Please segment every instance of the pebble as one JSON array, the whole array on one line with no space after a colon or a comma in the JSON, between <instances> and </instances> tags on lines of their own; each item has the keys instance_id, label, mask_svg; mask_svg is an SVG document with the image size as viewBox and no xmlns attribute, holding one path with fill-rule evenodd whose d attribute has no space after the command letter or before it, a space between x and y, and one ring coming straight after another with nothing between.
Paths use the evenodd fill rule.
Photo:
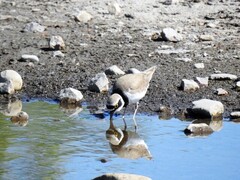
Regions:
<instances>
[{"instance_id":1,"label":"pebble","mask_svg":"<svg viewBox=\"0 0 240 180\"><path fill-rule=\"evenodd\" d=\"M35 55L29 55L25 54L21 56L21 60L27 61L28 60L32 61L33 62L39 62L39 58Z\"/></svg>"},{"instance_id":2,"label":"pebble","mask_svg":"<svg viewBox=\"0 0 240 180\"><path fill-rule=\"evenodd\" d=\"M192 108L187 109L188 112L190 116L195 117L208 118L215 117L219 117L223 114L224 110L224 108L223 104L219 101L212 100L208 99L199 99L201 100L194 101L192 102L193 106Z\"/></svg>"},{"instance_id":3,"label":"pebble","mask_svg":"<svg viewBox=\"0 0 240 180\"><path fill-rule=\"evenodd\" d=\"M28 123L29 116L26 112L23 111L19 112L16 116L12 116L11 118L11 122L16 125L23 126L23 127L27 125Z\"/></svg>"},{"instance_id":4,"label":"pebble","mask_svg":"<svg viewBox=\"0 0 240 180\"><path fill-rule=\"evenodd\" d=\"M196 81L199 85L207 87L208 85L209 78L207 77L196 77L195 79Z\"/></svg>"},{"instance_id":5,"label":"pebble","mask_svg":"<svg viewBox=\"0 0 240 180\"><path fill-rule=\"evenodd\" d=\"M78 13L79 14L75 16L75 20L83 23L86 23L93 19L93 16L89 13L86 11L81 11Z\"/></svg>"},{"instance_id":6,"label":"pebble","mask_svg":"<svg viewBox=\"0 0 240 180\"><path fill-rule=\"evenodd\" d=\"M122 11L118 3L117 2L113 2L109 4L108 7L108 12L111 14L118 16L120 15Z\"/></svg>"},{"instance_id":7,"label":"pebble","mask_svg":"<svg viewBox=\"0 0 240 180\"><path fill-rule=\"evenodd\" d=\"M49 47L52 49L58 50L63 49L65 49L65 44L62 37L60 36L52 36L49 41Z\"/></svg>"},{"instance_id":8,"label":"pebble","mask_svg":"<svg viewBox=\"0 0 240 180\"><path fill-rule=\"evenodd\" d=\"M231 119L236 119L240 118L240 111L234 111L230 113L230 115Z\"/></svg>"},{"instance_id":9,"label":"pebble","mask_svg":"<svg viewBox=\"0 0 240 180\"><path fill-rule=\"evenodd\" d=\"M190 58L175 58L175 60L180 61L187 62L191 62L193 60Z\"/></svg>"},{"instance_id":10,"label":"pebble","mask_svg":"<svg viewBox=\"0 0 240 180\"><path fill-rule=\"evenodd\" d=\"M62 52L58 50L59 51L54 51L53 53L53 57L64 57L65 56Z\"/></svg>"},{"instance_id":11,"label":"pebble","mask_svg":"<svg viewBox=\"0 0 240 180\"><path fill-rule=\"evenodd\" d=\"M200 88L198 84L193 80L183 79L180 86L181 87L183 91L195 91Z\"/></svg>"},{"instance_id":12,"label":"pebble","mask_svg":"<svg viewBox=\"0 0 240 180\"><path fill-rule=\"evenodd\" d=\"M14 94L15 91L13 85L11 81L7 80L4 82L0 82L0 94Z\"/></svg>"},{"instance_id":13,"label":"pebble","mask_svg":"<svg viewBox=\"0 0 240 180\"><path fill-rule=\"evenodd\" d=\"M204 63L196 63L195 62L194 67L198 69L203 69L204 67Z\"/></svg>"},{"instance_id":14,"label":"pebble","mask_svg":"<svg viewBox=\"0 0 240 180\"><path fill-rule=\"evenodd\" d=\"M210 79L215 80L236 80L237 78L237 76L232 74L222 73L218 73L220 74L214 74L210 75Z\"/></svg>"},{"instance_id":15,"label":"pebble","mask_svg":"<svg viewBox=\"0 0 240 180\"><path fill-rule=\"evenodd\" d=\"M220 96L224 95L228 95L228 93L225 89L221 88L219 88L216 90L216 94Z\"/></svg>"},{"instance_id":16,"label":"pebble","mask_svg":"<svg viewBox=\"0 0 240 180\"><path fill-rule=\"evenodd\" d=\"M161 33L162 39L166 41L177 42L182 41L183 39L182 35L180 34L175 30L171 28L164 28Z\"/></svg>"},{"instance_id":17,"label":"pebble","mask_svg":"<svg viewBox=\"0 0 240 180\"><path fill-rule=\"evenodd\" d=\"M105 73L99 73L97 74L96 74L94 78L92 78L89 84L88 88L90 91L97 92L107 92L109 89L109 82L107 77Z\"/></svg>"},{"instance_id":18,"label":"pebble","mask_svg":"<svg viewBox=\"0 0 240 180\"><path fill-rule=\"evenodd\" d=\"M236 84L236 89L239 90L240 90L240 82L239 80Z\"/></svg>"},{"instance_id":19,"label":"pebble","mask_svg":"<svg viewBox=\"0 0 240 180\"><path fill-rule=\"evenodd\" d=\"M6 82L6 80L11 81L11 82L13 86L14 90L20 90L22 88L23 82L21 75L17 72L13 70L4 70L6 71L2 71L0 75L0 82Z\"/></svg>"},{"instance_id":20,"label":"pebble","mask_svg":"<svg viewBox=\"0 0 240 180\"><path fill-rule=\"evenodd\" d=\"M129 68L131 69L127 70L127 74L135 74L140 73L142 72L135 68Z\"/></svg>"},{"instance_id":21,"label":"pebble","mask_svg":"<svg viewBox=\"0 0 240 180\"><path fill-rule=\"evenodd\" d=\"M121 70L118 66L114 65L110 67L105 70L105 74L108 75L124 75L125 73L125 72Z\"/></svg>"},{"instance_id":22,"label":"pebble","mask_svg":"<svg viewBox=\"0 0 240 180\"><path fill-rule=\"evenodd\" d=\"M45 31L45 27L35 22L30 22L32 23L29 23L25 26L23 31L26 32L41 32Z\"/></svg>"},{"instance_id":23,"label":"pebble","mask_svg":"<svg viewBox=\"0 0 240 180\"><path fill-rule=\"evenodd\" d=\"M199 38L199 40L204 41L213 41L214 39L215 38L211 35L200 35Z\"/></svg>"}]
</instances>

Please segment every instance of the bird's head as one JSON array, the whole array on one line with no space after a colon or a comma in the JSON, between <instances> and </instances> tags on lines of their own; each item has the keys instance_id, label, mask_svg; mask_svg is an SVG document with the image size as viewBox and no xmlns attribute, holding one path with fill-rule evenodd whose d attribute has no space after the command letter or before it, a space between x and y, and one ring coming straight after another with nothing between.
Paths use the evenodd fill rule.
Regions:
<instances>
[{"instance_id":1,"label":"bird's head","mask_svg":"<svg viewBox=\"0 0 240 180\"><path fill-rule=\"evenodd\" d=\"M113 113L117 111L119 111L123 108L124 104L123 98L118 94L114 93L116 94L112 94L109 98L106 105L107 110L110 112L111 118L113 114Z\"/></svg>"}]
</instances>

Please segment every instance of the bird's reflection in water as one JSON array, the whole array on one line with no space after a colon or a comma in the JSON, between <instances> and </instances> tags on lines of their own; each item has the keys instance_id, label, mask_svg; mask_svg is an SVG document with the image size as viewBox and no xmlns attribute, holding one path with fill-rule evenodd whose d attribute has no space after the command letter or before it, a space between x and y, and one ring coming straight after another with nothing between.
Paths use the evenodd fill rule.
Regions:
<instances>
[{"instance_id":1,"label":"bird's reflection in water","mask_svg":"<svg viewBox=\"0 0 240 180\"><path fill-rule=\"evenodd\" d=\"M119 157L124 158L132 159L136 159L144 157L150 160L152 157L150 151L149 151L147 146L143 139L136 133L138 132L127 131L126 129L122 130L120 128L116 128L113 123L113 120L110 120L110 126L108 130L106 132L106 137L109 142L111 148L113 152L114 153L118 155Z\"/></svg>"}]
</instances>

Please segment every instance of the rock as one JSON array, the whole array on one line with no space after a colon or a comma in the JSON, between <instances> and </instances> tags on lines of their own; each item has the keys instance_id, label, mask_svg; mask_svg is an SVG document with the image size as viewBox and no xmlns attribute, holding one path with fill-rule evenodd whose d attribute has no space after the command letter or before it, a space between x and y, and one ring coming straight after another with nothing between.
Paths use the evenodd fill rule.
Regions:
<instances>
[{"instance_id":1,"label":"rock","mask_svg":"<svg viewBox=\"0 0 240 180\"><path fill-rule=\"evenodd\" d=\"M108 173L106 174L95 178L92 180L151 180L151 178L144 176L132 174L122 173Z\"/></svg>"},{"instance_id":2,"label":"rock","mask_svg":"<svg viewBox=\"0 0 240 180\"><path fill-rule=\"evenodd\" d=\"M64 55L61 51L57 50L59 51L54 51L53 53L53 57L64 57Z\"/></svg>"},{"instance_id":3,"label":"rock","mask_svg":"<svg viewBox=\"0 0 240 180\"><path fill-rule=\"evenodd\" d=\"M10 81L6 79L4 83L3 81L4 81L3 79L1 83L0 81L0 94L14 94L15 91L13 86L12 81Z\"/></svg>"},{"instance_id":4,"label":"rock","mask_svg":"<svg viewBox=\"0 0 240 180\"><path fill-rule=\"evenodd\" d=\"M193 80L191 80L183 79L180 86L183 91L194 91L200 88L198 84Z\"/></svg>"},{"instance_id":5,"label":"rock","mask_svg":"<svg viewBox=\"0 0 240 180\"><path fill-rule=\"evenodd\" d=\"M199 40L204 41L213 41L214 39L215 38L211 35L200 35L199 38Z\"/></svg>"},{"instance_id":6,"label":"rock","mask_svg":"<svg viewBox=\"0 0 240 180\"><path fill-rule=\"evenodd\" d=\"M73 88L65 88L66 89L62 89L60 92L59 99L60 97L61 104L65 103L68 104L74 103L73 104L81 100L82 100L83 96L81 92L80 91Z\"/></svg>"},{"instance_id":7,"label":"rock","mask_svg":"<svg viewBox=\"0 0 240 180\"><path fill-rule=\"evenodd\" d=\"M185 134L189 136L189 135L192 136L205 136L210 134L214 132L210 126L204 123L193 123L189 125L184 131Z\"/></svg>"},{"instance_id":8,"label":"rock","mask_svg":"<svg viewBox=\"0 0 240 180\"><path fill-rule=\"evenodd\" d=\"M141 71L139 71L139 70L135 68L132 68L128 70L127 73L128 74L132 74L141 73Z\"/></svg>"},{"instance_id":9,"label":"rock","mask_svg":"<svg viewBox=\"0 0 240 180\"><path fill-rule=\"evenodd\" d=\"M228 95L228 93L225 89L221 88L219 88L216 90L216 94L220 96L224 95Z\"/></svg>"},{"instance_id":10,"label":"rock","mask_svg":"<svg viewBox=\"0 0 240 180\"><path fill-rule=\"evenodd\" d=\"M2 71L0 75L0 82L6 82L6 80L11 81L13 86L14 90L20 90L22 87L23 83L22 76L21 78L20 74L13 70L4 70L6 71Z\"/></svg>"},{"instance_id":11,"label":"rock","mask_svg":"<svg viewBox=\"0 0 240 180\"><path fill-rule=\"evenodd\" d=\"M105 74L108 75L124 75L125 73L125 72L121 70L118 66L114 65L110 67L105 70Z\"/></svg>"},{"instance_id":12,"label":"rock","mask_svg":"<svg viewBox=\"0 0 240 180\"><path fill-rule=\"evenodd\" d=\"M203 86L207 87L208 85L208 79L210 78L206 77L196 77L195 79L197 83L201 86Z\"/></svg>"},{"instance_id":13,"label":"rock","mask_svg":"<svg viewBox=\"0 0 240 180\"><path fill-rule=\"evenodd\" d=\"M35 55L29 55L25 54L21 56L21 60L25 61L29 60L33 62L39 62L39 58Z\"/></svg>"},{"instance_id":14,"label":"rock","mask_svg":"<svg viewBox=\"0 0 240 180\"><path fill-rule=\"evenodd\" d=\"M23 127L27 125L28 123L29 115L25 112L22 111L20 112L15 116L12 116L11 118L11 122L16 125L23 126Z\"/></svg>"},{"instance_id":15,"label":"rock","mask_svg":"<svg viewBox=\"0 0 240 180\"><path fill-rule=\"evenodd\" d=\"M28 23L25 27L23 31L26 32L43 32L45 29L45 27L35 22L30 22L32 23Z\"/></svg>"},{"instance_id":16,"label":"rock","mask_svg":"<svg viewBox=\"0 0 240 180\"><path fill-rule=\"evenodd\" d=\"M178 42L182 40L183 38L177 31L171 28L164 28L161 33L162 39L167 41Z\"/></svg>"},{"instance_id":17,"label":"rock","mask_svg":"<svg viewBox=\"0 0 240 180\"><path fill-rule=\"evenodd\" d=\"M58 50L63 49L65 49L65 44L61 36L52 36L49 41L49 47L52 49Z\"/></svg>"},{"instance_id":18,"label":"rock","mask_svg":"<svg viewBox=\"0 0 240 180\"><path fill-rule=\"evenodd\" d=\"M22 107L22 101L18 100L13 100L15 101L1 102L0 105L0 111L3 115L8 116L16 116L20 111L21 113Z\"/></svg>"},{"instance_id":19,"label":"rock","mask_svg":"<svg viewBox=\"0 0 240 180\"><path fill-rule=\"evenodd\" d=\"M177 4L181 2L183 2L183 0L165 0L164 4L167 5Z\"/></svg>"},{"instance_id":20,"label":"rock","mask_svg":"<svg viewBox=\"0 0 240 180\"><path fill-rule=\"evenodd\" d=\"M180 61L187 62L191 62L193 60L190 58L175 58L175 60Z\"/></svg>"},{"instance_id":21,"label":"rock","mask_svg":"<svg viewBox=\"0 0 240 180\"><path fill-rule=\"evenodd\" d=\"M236 80L237 78L237 76L232 74L222 73L218 73L220 74L214 74L210 75L210 79L215 80Z\"/></svg>"},{"instance_id":22,"label":"rock","mask_svg":"<svg viewBox=\"0 0 240 180\"><path fill-rule=\"evenodd\" d=\"M240 111L234 111L230 113L230 118L233 119L240 119Z\"/></svg>"},{"instance_id":23,"label":"rock","mask_svg":"<svg viewBox=\"0 0 240 180\"><path fill-rule=\"evenodd\" d=\"M155 54L160 54L158 55L165 54L169 54L167 55L174 54L183 54L191 52L190 50L180 49L156 49L155 51L150 53L149 56L150 57L151 57ZM184 58L179 58L182 59Z\"/></svg>"},{"instance_id":24,"label":"rock","mask_svg":"<svg viewBox=\"0 0 240 180\"><path fill-rule=\"evenodd\" d=\"M86 11L81 11L78 13L79 14L75 16L75 20L80 22L85 23L89 22L93 17L91 14Z\"/></svg>"},{"instance_id":25,"label":"rock","mask_svg":"<svg viewBox=\"0 0 240 180\"><path fill-rule=\"evenodd\" d=\"M239 92L240 88L240 82L239 80L236 84L236 88Z\"/></svg>"},{"instance_id":26,"label":"rock","mask_svg":"<svg viewBox=\"0 0 240 180\"><path fill-rule=\"evenodd\" d=\"M108 5L108 9L109 13L115 15L119 16L121 13L121 9L118 3L117 2L113 2Z\"/></svg>"},{"instance_id":27,"label":"rock","mask_svg":"<svg viewBox=\"0 0 240 180\"><path fill-rule=\"evenodd\" d=\"M108 86L109 82L108 79L105 73L99 73L93 78L92 78L88 87L89 90L95 92L107 92L109 89L109 84Z\"/></svg>"},{"instance_id":28,"label":"rock","mask_svg":"<svg viewBox=\"0 0 240 180\"><path fill-rule=\"evenodd\" d=\"M204 63L196 63L195 62L194 67L198 69L203 69L204 67Z\"/></svg>"},{"instance_id":29,"label":"rock","mask_svg":"<svg viewBox=\"0 0 240 180\"><path fill-rule=\"evenodd\" d=\"M192 102L193 106L192 108L188 108L187 111L190 116L196 118L212 118L221 117L224 111L224 107L222 103L219 101L212 100L208 99L202 99L200 100L194 101Z\"/></svg>"}]
</instances>

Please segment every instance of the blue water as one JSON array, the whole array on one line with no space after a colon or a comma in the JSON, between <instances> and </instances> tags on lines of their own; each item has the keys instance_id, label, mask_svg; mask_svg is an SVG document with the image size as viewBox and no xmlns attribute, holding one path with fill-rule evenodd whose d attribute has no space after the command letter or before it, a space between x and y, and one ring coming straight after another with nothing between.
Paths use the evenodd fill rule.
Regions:
<instances>
[{"instance_id":1,"label":"blue water","mask_svg":"<svg viewBox=\"0 0 240 180\"><path fill-rule=\"evenodd\" d=\"M223 121L221 129L207 136L190 137L185 135L183 131L191 122L181 121L175 118L168 120L162 120L156 115L137 114L138 129L137 134L146 144L152 156L151 160L144 158L133 159L123 158L113 152L106 137L106 131L109 127L109 115L102 119L92 115L86 105L79 109L79 113L67 112L54 102L50 103L42 101L22 103L22 110L28 113L30 118L27 125L24 127L13 124L10 120L10 117L0 113L0 179L55 179L88 180L106 173L130 173L148 176L154 180L163 179L178 179L182 180L193 179L197 180L204 179L240 179L239 166L240 168L240 125L227 120ZM134 125L131 119L132 115L130 113L126 118L128 126L127 131L134 132ZM113 117L115 127L123 128L123 123L120 116Z\"/></svg>"}]
</instances>

